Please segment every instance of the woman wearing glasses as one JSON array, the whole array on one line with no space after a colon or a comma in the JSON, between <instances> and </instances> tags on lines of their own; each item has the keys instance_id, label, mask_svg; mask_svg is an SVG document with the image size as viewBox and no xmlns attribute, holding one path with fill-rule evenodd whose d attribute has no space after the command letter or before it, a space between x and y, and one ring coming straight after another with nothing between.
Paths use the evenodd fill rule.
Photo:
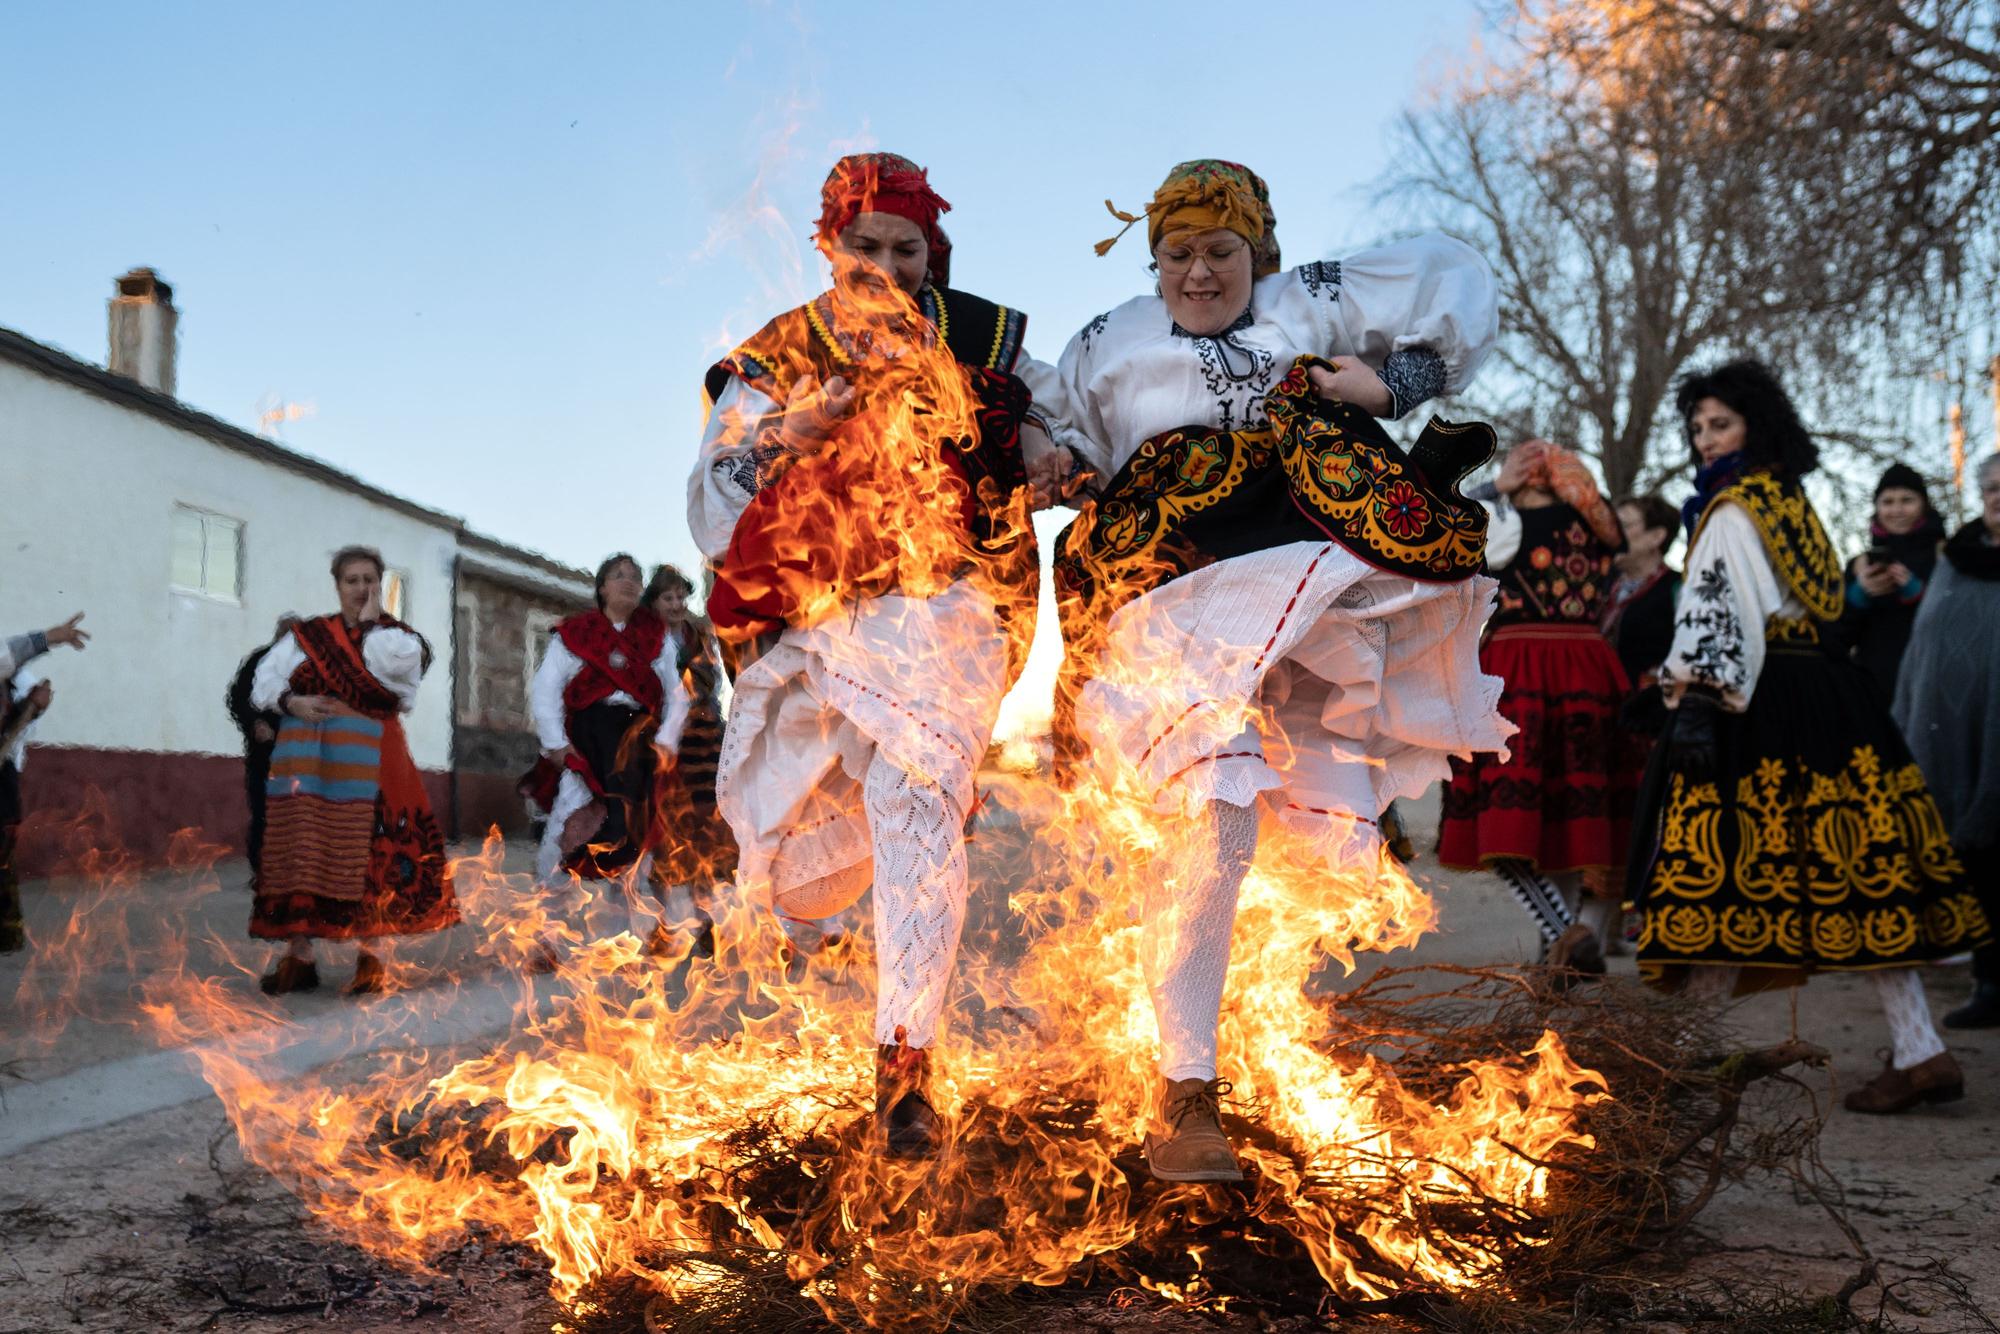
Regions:
<instances>
[{"instance_id":1,"label":"woman wearing glasses","mask_svg":"<svg viewBox=\"0 0 2000 1334\"><path fill-rule=\"evenodd\" d=\"M1059 753L1072 773L1087 763L1208 829L1188 868L1146 874L1148 980L1158 1024L1163 1082L1158 1131L1146 1143L1153 1175L1175 1181L1237 1180L1241 1173L1218 1121L1218 1018L1239 886L1256 850L1259 800L1272 810L1291 848L1350 869L1380 855L1379 812L1448 775L1447 755L1502 747L1508 730L1495 709L1501 682L1478 671L1478 632L1493 586L1480 578L1484 513L1455 492L1457 479L1492 453L1491 430L1433 425L1406 456L1376 423L1469 382L1497 333L1494 279L1479 255L1460 243L1435 235L1283 270L1266 186L1238 164L1204 159L1177 166L1131 225L1144 218L1159 288L1094 319L1071 340L1056 368L1028 376L1050 433L1103 481L1094 504L1064 533L1055 563L1067 656L1056 707Z\"/></svg>"}]
</instances>

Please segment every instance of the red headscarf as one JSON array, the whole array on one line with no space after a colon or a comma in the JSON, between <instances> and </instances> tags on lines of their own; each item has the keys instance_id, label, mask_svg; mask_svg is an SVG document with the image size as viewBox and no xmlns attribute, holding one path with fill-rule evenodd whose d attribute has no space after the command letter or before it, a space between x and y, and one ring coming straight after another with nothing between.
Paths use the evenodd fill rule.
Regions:
<instances>
[{"instance_id":1,"label":"red headscarf","mask_svg":"<svg viewBox=\"0 0 2000 1334\"><path fill-rule=\"evenodd\" d=\"M1548 492L1578 511L1598 538L1614 548L1623 542L1622 529L1615 514L1600 493L1593 477L1573 452L1545 440L1531 439L1516 446L1511 456L1523 456L1527 466L1523 484Z\"/></svg>"},{"instance_id":2,"label":"red headscarf","mask_svg":"<svg viewBox=\"0 0 2000 1334\"><path fill-rule=\"evenodd\" d=\"M814 239L823 251L830 251L840 235L861 212L890 213L914 222L922 229L929 249L928 276L937 286L948 286L950 241L939 225L939 217L952 207L929 186L927 171L903 156L884 152L848 155L837 162L822 187L822 209Z\"/></svg>"}]
</instances>

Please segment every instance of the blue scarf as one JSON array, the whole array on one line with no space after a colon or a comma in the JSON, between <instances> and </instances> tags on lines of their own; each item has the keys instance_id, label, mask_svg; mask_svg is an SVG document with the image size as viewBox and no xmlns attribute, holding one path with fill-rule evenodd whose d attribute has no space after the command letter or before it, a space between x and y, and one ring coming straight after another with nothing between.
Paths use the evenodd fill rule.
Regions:
<instances>
[{"instance_id":1,"label":"blue scarf","mask_svg":"<svg viewBox=\"0 0 2000 1334\"><path fill-rule=\"evenodd\" d=\"M1695 478L1696 492L1683 503L1681 513L1688 537L1691 542L1703 513L1718 493L1737 480L1749 463L1747 453L1740 450L1698 468Z\"/></svg>"}]
</instances>

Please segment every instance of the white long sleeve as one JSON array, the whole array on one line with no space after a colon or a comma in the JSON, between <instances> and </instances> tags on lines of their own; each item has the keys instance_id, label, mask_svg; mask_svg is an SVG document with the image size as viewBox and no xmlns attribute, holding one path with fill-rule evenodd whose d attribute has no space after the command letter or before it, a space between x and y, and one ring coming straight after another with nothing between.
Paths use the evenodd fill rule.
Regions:
<instances>
[{"instance_id":1,"label":"white long sleeve","mask_svg":"<svg viewBox=\"0 0 2000 1334\"><path fill-rule=\"evenodd\" d=\"M377 626L365 632L362 642L363 660L371 674L398 697L401 712L413 711L424 672L422 640L414 633L397 627Z\"/></svg>"},{"instance_id":2,"label":"white long sleeve","mask_svg":"<svg viewBox=\"0 0 2000 1334\"><path fill-rule=\"evenodd\" d=\"M1697 685L1716 691L1729 712L1745 710L1759 680L1766 650L1765 625L1773 615L1803 616L1804 605L1780 583L1751 514L1733 502L1719 499L1705 519L1686 565L1686 575L1677 610L1674 639L1660 676L1668 705L1675 705L1687 687Z\"/></svg>"},{"instance_id":3,"label":"white long sleeve","mask_svg":"<svg viewBox=\"0 0 2000 1334\"><path fill-rule=\"evenodd\" d=\"M1274 316L1286 320L1293 308L1303 305L1320 324L1322 354L1352 354L1378 370L1391 352L1428 347L1444 360L1446 392L1460 392L1474 377L1498 338L1497 283L1483 256L1463 242L1435 232L1357 252L1331 266L1337 300L1326 301L1306 278L1316 268L1323 279L1329 276L1326 264L1291 271L1298 280L1274 293Z\"/></svg>"},{"instance_id":4,"label":"white long sleeve","mask_svg":"<svg viewBox=\"0 0 2000 1334\"><path fill-rule=\"evenodd\" d=\"M680 680L677 644L673 633L663 634L662 645L652 664L653 671L661 684L663 692L663 701L672 695Z\"/></svg>"},{"instance_id":5,"label":"white long sleeve","mask_svg":"<svg viewBox=\"0 0 2000 1334\"><path fill-rule=\"evenodd\" d=\"M541 749L546 752L556 751L567 745L565 692L569 683L581 670L583 662L567 649L558 634L551 638L530 687L530 711Z\"/></svg>"},{"instance_id":6,"label":"white long sleeve","mask_svg":"<svg viewBox=\"0 0 2000 1334\"><path fill-rule=\"evenodd\" d=\"M1519 553L1523 537L1524 525L1519 511L1503 496L1490 499L1481 499L1479 503L1488 511L1489 519L1485 552L1485 564L1488 573L1496 573L1508 567Z\"/></svg>"},{"instance_id":7,"label":"white long sleeve","mask_svg":"<svg viewBox=\"0 0 2000 1334\"><path fill-rule=\"evenodd\" d=\"M775 400L732 375L708 413L695 466L688 481L688 524L697 546L710 560L720 560L726 552L738 518L764 483L772 462L785 452L766 429L783 416Z\"/></svg>"},{"instance_id":8,"label":"white long sleeve","mask_svg":"<svg viewBox=\"0 0 2000 1334\"><path fill-rule=\"evenodd\" d=\"M278 711L281 697L289 690L292 676L306 660L305 653L292 633L275 642L260 661L253 677L250 695L251 704L260 712Z\"/></svg>"},{"instance_id":9,"label":"white long sleeve","mask_svg":"<svg viewBox=\"0 0 2000 1334\"><path fill-rule=\"evenodd\" d=\"M660 724L654 738L656 746L676 756L691 711L691 700L683 680L677 676L667 684Z\"/></svg>"},{"instance_id":10,"label":"white long sleeve","mask_svg":"<svg viewBox=\"0 0 2000 1334\"><path fill-rule=\"evenodd\" d=\"M362 659L370 674L395 695L402 713L413 710L424 672L422 640L411 631L389 626L377 626L367 630L362 641ZM251 704L260 711L277 711L282 696L290 689L293 675L307 658L295 635L288 634L275 643L260 661L253 679L250 695Z\"/></svg>"},{"instance_id":11,"label":"white long sleeve","mask_svg":"<svg viewBox=\"0 0 2000 1334\"><path fill-rule=\"evenodd\" d=\"M1081 466L1098 473L1101 480L1107 480L1108 453L1099 447L1072 419L1072 411L1063 375L1057 365L1038 360L1024 350L1017 360L1013 371L1029 389L1032 399L1031 415L1041 423L1055 445L1068 448Z\"/></svg>"}]
</instances>

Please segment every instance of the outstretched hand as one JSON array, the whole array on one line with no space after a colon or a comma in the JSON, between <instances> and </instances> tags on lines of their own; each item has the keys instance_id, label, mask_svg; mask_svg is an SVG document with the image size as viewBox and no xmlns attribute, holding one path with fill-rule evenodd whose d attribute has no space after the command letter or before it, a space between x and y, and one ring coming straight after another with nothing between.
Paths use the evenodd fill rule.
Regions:
<instances>
[{"instance_id":1,"label":"outstretched hand","mask_svg":"<svg viewBox=\"0 0 2000 1334\"><path fill-rule=\"evenodd\" d=\"M50 647L67 644L80 650L86 645L91 637L90 633L80 628L80 623L84 618L85 613L79 612L61 625L48 629L45 638Z\"/></svg>"}]
</instances>

